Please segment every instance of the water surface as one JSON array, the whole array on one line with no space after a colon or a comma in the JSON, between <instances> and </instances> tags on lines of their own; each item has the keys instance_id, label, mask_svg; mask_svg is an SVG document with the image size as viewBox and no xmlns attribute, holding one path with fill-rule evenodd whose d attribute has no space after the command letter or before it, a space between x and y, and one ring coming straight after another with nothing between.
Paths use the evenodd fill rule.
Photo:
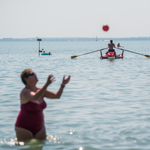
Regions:
<instances>
[{"instance_id":1,"label":"water surface","mask_svg":"<svg viewBox=\"0 0 150 150\"><path fill-rule=\"evenodd\" d=\"M38 42L0 42L0 68L1 72L0 81L1 96L0 113L0 149L23 150L35 149L39 150L60 149L85 150L116 149L135 149L150 149L150 127L149 123L150 119L149 99L150 95L150 70L149 68L150 60L144 56L134 54L125 51L123 59L117 59L112 61L108 60L101 60L99 52L97 52L71 59L71 56L83 54L92 51L107 47L108 41L77 41L71 42L67 41L61 42L43 42L41 44L41 48L51 52L52 56L38 56ZM48 75L51 74L55 75L56 81L49 86L48 89L57 92L62 81L63 76L71 75L71 80L66 86L60 99L58 100L45 99L47 107L44 111L47 140L43 142L33 140L28 143L17 145L16 136L14 130L14 126L20 107L20 102L19 95L21 90L24 86L19 78L21 73L25 68L30 68L35 71L39 80L37 86L43 86L46 82ZM121 41L123 42L113 41L117 44L119 42L125 49L144 54L150 55L149 46L150 48L150 41ZM121 53L121 50L116 50L117 54Z\"/></svg>"}]
</instances>

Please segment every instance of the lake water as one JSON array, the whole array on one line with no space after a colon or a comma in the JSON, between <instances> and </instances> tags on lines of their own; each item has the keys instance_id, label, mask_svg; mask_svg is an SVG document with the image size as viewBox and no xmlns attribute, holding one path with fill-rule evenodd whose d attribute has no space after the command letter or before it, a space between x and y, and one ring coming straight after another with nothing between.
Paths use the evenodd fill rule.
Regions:
<instances>
[{"instance_id":1,"label":"lake water","mask_svg":"<svg viewBox=\"0 0 150 150\"><path fill-rule=\"evenodd\" d=\"M89 54L72 59L71 56L83 54L92 51L107 47L108 41L76 41L50 42L42 41L40 46L46 50L51 52L52 56L38 56L38 42L0 42L0 68L1 72L0 79L0 95L1 99L0 104L0 150L29 150L33 149L40 150L56 150L60 149L65 150L97 150L110 149L137 150L150 149L150 58L143 56L127 52L124 52L124 58L111 61L109 60L101 60L99 52ZM47 107L44 111L47 140L42 142L42 141L31 140L30 142L17 144L16 136L14 130L14 126L20 107L20 102L19 95L21 90L24 86L20 78L21 72L28 67L35 71L39 80L37 86L43 86L45 83L49 74L53 74L57 80L48 87L48 89L56 93L62 81L63 75L71 75L71 80L66 86L60 99L56 100L46 99ZM117 44L119 42L125 49L144 54L150 55L150 41L113 41ZM117 54L121 53L121 50L116 50Z\"/></svg>"}]
</instances>

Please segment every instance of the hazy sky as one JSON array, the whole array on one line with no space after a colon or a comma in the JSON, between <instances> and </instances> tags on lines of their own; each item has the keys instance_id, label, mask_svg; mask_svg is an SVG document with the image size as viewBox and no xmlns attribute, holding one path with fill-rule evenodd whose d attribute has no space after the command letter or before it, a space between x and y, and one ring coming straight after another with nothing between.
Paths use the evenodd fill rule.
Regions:
<instances>
[{"instance_id":1,"label":"hazy sky","mask_svg":"<svg viewBox=\"0 0 150 150\"><path fill-rule=\"evenodd\" d=\"M150 36L150 0L0 0L0 34L0 38L10 38L8 37L17 38L43 37L107 37L141 37ZM110 28L109 32L104 32L101 27L105 24L108 24Z\"/></svg>"}]
</instances>

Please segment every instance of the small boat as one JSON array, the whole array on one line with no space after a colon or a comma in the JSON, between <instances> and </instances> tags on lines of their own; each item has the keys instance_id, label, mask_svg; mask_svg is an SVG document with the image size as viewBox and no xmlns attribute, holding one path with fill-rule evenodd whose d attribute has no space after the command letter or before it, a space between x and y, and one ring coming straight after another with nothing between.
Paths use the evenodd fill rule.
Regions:
<instances>
[{"instance_id":1,"label":"small boat","mask_svg":"<svg viewBox=\"0 0 150 150\"><path fill-rule=\"evenodd\" d=\"M50 51L49 53L41 53L41 55L51 55Z\"/></svg>"},{"instance_id":2,"label":"small boat","mask_svg":"<svg viewBox=\"0 0 150 150\"><path fill-rule=\"evenodd\" d=\"M123 55L124 51L122 51L122 53L118 55L116 55L116 52L108 52L107 50L106 55L103 56L102 53L101 49L100 52L101 57L99 58L104 59L116 59L123 58Z\"/></svg>"}]
</instances>

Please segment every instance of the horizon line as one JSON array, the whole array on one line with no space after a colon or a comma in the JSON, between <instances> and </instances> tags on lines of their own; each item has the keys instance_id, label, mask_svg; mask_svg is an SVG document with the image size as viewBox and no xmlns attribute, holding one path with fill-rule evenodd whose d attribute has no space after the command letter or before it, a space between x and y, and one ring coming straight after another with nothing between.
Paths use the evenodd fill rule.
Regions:
<instances>
[{"instance_id":1,"label":"horizon line","mask_svg":"<svg viewBox=\"0 0 150 150\"><path fill-rule=\"evenodd\" d=\"M114 39L118 38L116 39L125 38L150 38L150 36L144 36L130 37L101 37L95 36L97 37L24 37L20 38L8 37L0 38L0 40L5 39L32 39L45 38L50 38L48 39L57 38L95 38L106 39L110 38L108 39L114 38Z\"/></svg>"}]
</instances>

